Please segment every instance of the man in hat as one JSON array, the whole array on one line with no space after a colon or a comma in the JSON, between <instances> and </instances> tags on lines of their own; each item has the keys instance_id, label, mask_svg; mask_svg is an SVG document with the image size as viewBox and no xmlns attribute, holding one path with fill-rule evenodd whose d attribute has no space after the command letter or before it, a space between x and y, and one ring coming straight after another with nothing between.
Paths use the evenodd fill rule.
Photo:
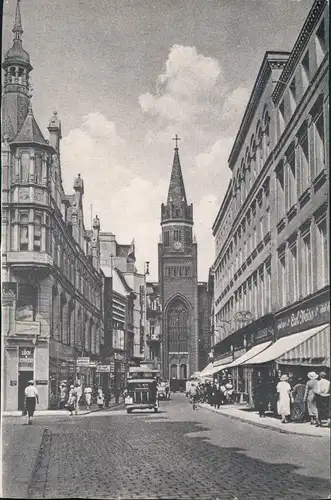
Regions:
<instances>
[{"instance_id":1,"label":"man in hat","mask_svg":"<svg viewBox=\"0 0 331 500\"><path fill-rule=\"evenodd\" d=\"M329 413L330 409L330 381L326 378L326 374L323 370L319 375L319 379L317 387L316 398L317 413L317 417L316 426L322 426L322 421L326 421L330 424L330 417Z\"/></svg>"},{"instance_id":2,"label":"man in hat","mask_svg":"<svg viewBox=\"0 0 331 500\"><path fill-rule=\"evenodd\" d=\"M25 390L26 406L28 414L28 424L31 425L36 405L36 403L39 403L39 398L38 393L33 380L28 381L28 385Z\"/></svg>"}]
</instances>

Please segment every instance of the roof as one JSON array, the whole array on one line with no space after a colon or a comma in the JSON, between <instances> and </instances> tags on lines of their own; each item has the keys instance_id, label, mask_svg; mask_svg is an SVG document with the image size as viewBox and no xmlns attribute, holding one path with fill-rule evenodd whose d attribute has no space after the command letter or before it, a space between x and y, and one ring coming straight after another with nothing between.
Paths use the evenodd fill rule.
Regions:
<instances>
[{"instance_id":1,"label":"roof","mask_svg":"<svg viewBox=\"0 0 331 500\"><path fill-rule=\"evenodd\" d=\"M180 205L184 201L186 205L187 203L185 189L184 184L179 157L178 148L175 148L175 150L172 169L169 187L167 200L167 204L172 203L176 205Z\"/></svg>"},{"instance_id":2,"label":"roof","mask_svg":"<svg viewBox=\"0 0 331 500\"><path fill-rule=\"evenodd\" d=\"M21 128L17 134L11 142L12 143L30 143L39 144L45 146L49 146L49 145L44 138L42 133L34 117L31 105L30 105L28 113L23 124Z\"/></svg>"}]
</instances>

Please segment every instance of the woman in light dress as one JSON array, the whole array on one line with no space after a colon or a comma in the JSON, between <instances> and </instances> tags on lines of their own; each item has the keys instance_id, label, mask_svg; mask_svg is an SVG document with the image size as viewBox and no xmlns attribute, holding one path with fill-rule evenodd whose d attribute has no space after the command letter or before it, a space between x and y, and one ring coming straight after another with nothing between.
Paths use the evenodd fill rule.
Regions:
<instances>
[{"instance_id":1,"label":"woman in light dress","mask_svg":"<svg viewBox=\"0 0 331 500\"><path fill-rule=\"evenodd\" d=\"M291 413L290 405L291 401L291 387L288 381L288 376L285 374L281 376L276 388L279 397L277 405L277 409L278 413L281 417L283 423L287 423L289 421L288 419Z\"/></svg>"},{"instance_id":2,"label":"woman in light dress","mask_svg":"<svg viewBox=\"0 0 331 500\"><path fill-rule=\"evenodd\" d=\"M91 405L92 393L92 389L89 385L84 389L84 393L86 404L87 410L89 410Z\"/></svg>"},{"instance_id":3,"label":"woman in light dress","mask_svg":"<svg viewBox=\"0 0 331 500\"><path fill-rule=\"evenodd\" d=\"M311 425L315 425L318 420L318 412L316 404L316 393L318 393L318 374L315 372L310 372L307 374L308 380L306 384L304 399L307 403L308 413L311 421Z\"/></svg>"},{"instance_id":4,"label":"woman in light dress","mask_svg":"<svg viewBox=\"0 0 331 500\"><path fill-rule=\"evenodd\" d=\"M102 409L104 404L104 396L103 391L101 387L98 388L97 397L97 403L100 409Z\"/></svg>"}]
</instances>

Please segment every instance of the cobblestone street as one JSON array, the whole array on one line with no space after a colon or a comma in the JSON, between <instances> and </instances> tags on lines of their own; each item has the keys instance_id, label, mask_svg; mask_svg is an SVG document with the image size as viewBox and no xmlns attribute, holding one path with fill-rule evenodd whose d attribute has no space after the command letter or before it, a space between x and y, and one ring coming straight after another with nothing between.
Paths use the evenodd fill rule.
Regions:
<instances>
[{"instance_id":1,"label":"cobblestone street","mask_svg":"<svg viewBox=\"0 0 331 500\"><path fill-rule=\"evenodd\" d=\"M329 494L328 474L329 470L328 453L330 440L318 437L287 435L246 424L200 408L196 411L192 410L184 395L174 394L171 401L162 403L159 414L137 412L127 416L123 408L77 417L36 417L33 426L24 425L21 418L8 418L4 420L3 431L4 448L3 453L4 488L2 497L17 498L57 498L160 499L265 499L297 499L326 498Z\"/></svg>"}]
</instances>

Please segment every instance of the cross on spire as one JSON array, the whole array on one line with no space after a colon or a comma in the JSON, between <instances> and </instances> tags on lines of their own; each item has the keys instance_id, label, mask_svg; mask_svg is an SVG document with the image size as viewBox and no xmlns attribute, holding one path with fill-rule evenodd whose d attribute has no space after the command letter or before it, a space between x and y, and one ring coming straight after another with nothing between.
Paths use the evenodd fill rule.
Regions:
<instances>
[{"instance_id":1,"label":"cross on spire","mask_svg":"<svg viewBox=\"0 0 331 500\"><path fill-rule=\"evenodd\" d=\"M177 133L176 135L172 140L176 141L176 145L175 149L178 149L178 141L181 140L178 136Z\"/></svg>"}]
</instances>

